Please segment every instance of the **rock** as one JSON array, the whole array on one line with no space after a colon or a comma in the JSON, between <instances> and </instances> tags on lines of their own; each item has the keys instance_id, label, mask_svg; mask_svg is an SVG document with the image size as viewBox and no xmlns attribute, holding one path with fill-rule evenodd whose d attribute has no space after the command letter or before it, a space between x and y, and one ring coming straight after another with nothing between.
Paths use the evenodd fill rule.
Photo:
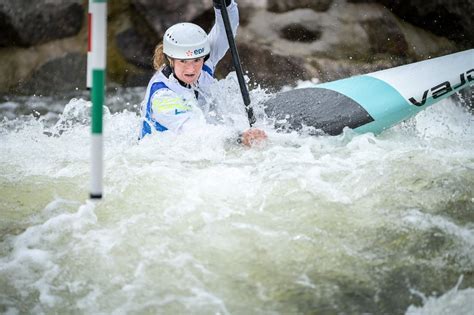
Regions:
<instances>
[{"instance_id":1,"label":"rock","mask_svg":"<svg viewBox=\"0 0 474 315\"><path fill-rule=\"evenodd\" d=\"M0 46L29 46L75 35L79 32L82 26L84 18L84 10L81 0L40 0L34 1L20 0L14 1L0 1Z\"/></svg>"},{"instance_id":2,"label":"rock","mask_svg":"<svg viewBox=\"0 0 474 315\"><path fill-rule=\"evenodd\" d=\"M179 22L186 21L192 21L198 18L208 10L212 8L212 0L198 0L194 1L182 0L165 0L161 1L149 0L131 0L132 7L140 14L151 27L156 34L161 38L168 27Z\"/></svg>"},{"instance_id":3,"label":"rock","mask_svg":"<svg viewBox=\"0 0 474 315\"><path fill-rule=\"evenodd\" d=\"M322 34L322 28L314 24L312 28L311 25L307 25L300 23L291 23L284 26L280 29L280 36L284 39L295 42L305 42L310 43L316 41L320 39Z\"/></svg>"},{"instance_id":4,"label":"rock","mask_svg":"<svg viewBox=\"0 0 474 315\"><path fill-rule=\"evenodd\" d=\"M121 86L126 87L143 87L147 85L150 79L153 75L156 72L153 70L150 70L146 71L139 71L141 72L135 71L136 72L130 71L125 78L125 80L121 85Z\"/></svg>"},{"instance_id":5,"label":"rock","mask_svg":"<svg viewBox=\"0 0 474 315\"><path fill-rule=\"evenodd\" d=\"M327 11L330 7L333 1L334 0L269 0L267 5L268 11L278 13L285 12L296 9L305 9L303 8L311 9L315 11L322 12Z\"/></svg>"},{"instance_id":6,"label":"rock","mask_svg":"<svg viewBox=\"0 0 474 315\"><path fill-rule=\"evenodd\" d=\"M312 69L305 66L305 60L301 58L290 56L284 56L273 52L269 49L263 48L255 44L249 43L239 43L238 50L243 70L251 80L250 84L258 84L262 87L271 91L275 91L280 89L284 86L292 85L299 80L310 80L315 74ZM222 78L226 76L229 72L234 71L233 62L229 52L219 64L217 71L217 76Z\"/></svg>"},{"instance_id":7,"label":"rock","mask_svg":"<svg viewBox=\"0 0 474 315\"><path fill-rule=\"evenodd\" d=\"M472 1L458 0L457 4L464 11L456 12L456 4L451 4L446 0L438 0L418 6L427 11L417 12L413 9L422 0L406 0L413 12L405 12L400 1L376 0L323 0L319 1L299 0L238 0L241 16L237 42L244 70L254 82L265 88L277 90L286 85L292 85L298 80L307 80L315 78L326 81L377 70L462 50L461 46L443 37L435 35L399 18L399 16L420 21L433 16L428 12L438 12L441 4L447 3L442 21L451 16L451 31L461 23L472 28ZM13 93L17 90L29 94L43 94L85 88L85 55L87 44L86 6L87 0L0 1L0 93ZM182 0L122 0L109 2L108 12L107 82L109 86L145 86L153 73L151 58L155 47L169 26L182 21L194 22L209 31L214 21L214 13L211 0L186 1ZM233 70L230 53L218 66L217 74L220 79ZM457 14L463 14L471 19L455 21Z\"/></svg>"},{"instance_id":8,"label":"rock","mask_svg":"<svg viewBox=\"0 0 474 315\"><path fill-rule=\"evenodd\" d=\"M154 47L153 43L140 33L133 28L128 28L128 29L116 35L116 42L117 48L121 54L127 61L136 66L145 69L152 70L152 62Z\"/></svg>"},{"instance_id":9,"label":"rock","mask_svg":"<svg viewBox=\"0 0 474 315\"><path fill-rule=\"evenodd\" d=\"M376 60L369 63L356 60L338 60L327 58L310 58L309 61L313 67L317 69L317 77L322 82L327 82L350 77L353 76L377 71L401 65L407 63L407 60L403 58L398 58L390 60Z\"/></svg>"},{"instance_id":10,"label":"rock","mask_svg":"<svg viewBox=\"0 0 474 315\"><path fill-rule=\"evenodd\" d=\"M86 82L86 54L73 53L67 54L61 58L55 59L42 65L39 69L33 72L30 77L21 82L16 89L18 93L27 94L47 95L59 92L69 92L74 90L77 88L84 89Z\"/></svg>"},{"instance_id":11,"label":"rock","mask_svg":"<svg viewBox=\"0 0 474 315\"><path fill-rule=\"evenodd\" d=\"M378 0L402 19L424 29L430 30L435 34L466 44L467 47L471 47L474 40L474 1L470 0L459 1L445 0L434 0L430 1L420 0Z\"/></svg>"},{"instance_id":12,"label":"rock","mask_svg":"<svg viewBox=\"0 0 474 315\"><path fill-rule=\"evenodd\" d=\"M328 12L322 13L307 9L299 9L279 14L261 10L256 11L251 18L249 24L240 31L242 41L256 43L271 50L279 55L305 58L325 58L342 61L347 60L350 64L354 60L370 63L378 59L384 58L389 60L403 58L407 61L421 59L430 56L443 54L455 50L455 46L445 39L431 35L424 31L399 20L390 11L380 4L346 4L342 6L333 5Z\"/></svg>"},{"instance_id":13,"label":"rock","mask_svg":"<svg viewBox=\"0 0 474 315\"><path fill-rule=\"evenodd\" d=\"M11 17L4 12L0 10L0 47L4 47L11 46L15 45L15 42L19 42L18 41L19 36L12 22ZM0 9L2 8L2 4L0 4Z\"/></svg>"},{"instance_id":14,"label":"rock","mask_svg":"<svg viewBox=\"0 0 474 315\"><path fill-rule=\"evenodd\" d=\"M364 12L366 17L360 17L362 12L357 12L357 8L345 8L344 9L332 8L329 13L322 13L307 9L300 9L278 14L265 11L256 12L247 26L242 32L243 41L257 43L261 46L269 49L278 55L288 56L294 58L326 57L335 59L362 58L371 54L371 49L368 43L368 35L361 22L362 18L366 20L380 16L378 11L371 10Z\"/></svg>"},{"instance_id":15,"label":"rock","mask_svg":"<svg viewBox=\"0 0 474 315\"><path fill-rule=\"evenodd\" d=\"M408 56L409 52L408 44L404 34L392 14L383 14L382 16L370 19L362 22L362 25L368 36L368 40L372 54L389 54L404 57Z\"/></svg>"},{"instance_id":16,"label":"rock","mask_svg":"<svg viewBox=\"0 0 474 315\"><path fill-rule=\"evenodd\" d=\"M158 37L154 32L138 14L136 11L131 9L130 2L124 1L110 2L108 30L109 38L107 53L107 68L108 82L122 87L145 86L148 82L154 71L152 67L152 59L155 45L158 41Z\"/></svg>"}]
</instances>

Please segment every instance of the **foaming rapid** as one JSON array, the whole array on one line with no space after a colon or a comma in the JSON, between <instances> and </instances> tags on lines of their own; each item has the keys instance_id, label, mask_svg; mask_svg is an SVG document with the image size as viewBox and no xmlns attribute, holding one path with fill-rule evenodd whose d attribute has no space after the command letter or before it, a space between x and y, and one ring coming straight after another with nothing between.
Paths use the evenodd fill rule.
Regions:
<instances>
[{"instance_id":1,"label":"foaming rapid","mask_svg":"<svg viewBox=\"0 0 474 315\"><path fill-rule=\"evenodd\" d=\"M462 283L463 277L461 276L455 287L439 297L427 297L422 293L416 291L412 291L421 297L424 305L422 307L410 306L405 314L409 315L423 315L462 314L472 314L474 307L474 289L470 288L462 290L459 289L460 284Z\"/></svg>"},{"instance_id":2,"label":"foaming rapid","mask_svg":"<svg viewBox=\"0 0 474 315\"><path fill-rule=\"evenodd\" d=\"M90 132L89 123L90 103L83 98L69 100L60 110L18 117L6 115L0 126L0 312L11 314L88 313L235 314L365 313L382 314L441 314L443 309L452 314L468 314L472 309L474 282L474 149L474 117L451 99L439 103L380 135L356 134L349 130L335 137L291 133L283 134L273 130L260 107L268 95L256 86L251 91L252 103L258 107L259 126L270 136L267 144L248 150L235 142L237 132L247 126L235 77L230 76L216 85L214 99L202 113L212 119L190 132L179 136L163 133L138 141L140 90L121 90L109 99L104 115L105 159L104 200L96 203L88 201ZM12 100L2 107L7 111L18 108Z\"/></svg>"}]
</instances>

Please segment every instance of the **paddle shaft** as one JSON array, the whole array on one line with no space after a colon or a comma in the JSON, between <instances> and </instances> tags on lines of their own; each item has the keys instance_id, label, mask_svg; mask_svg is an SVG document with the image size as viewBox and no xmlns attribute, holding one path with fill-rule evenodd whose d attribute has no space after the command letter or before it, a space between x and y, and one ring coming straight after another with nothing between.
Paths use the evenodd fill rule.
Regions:
<instances>
[{"instance_id":1,"label":"paddle shaft","mask_svg":"<svg viewBox=\"0 0 474 315\"><path fill-rule=\"evenodd\" d=\"M249 94L244 78L239 56L234 39L231 27L227 10L225 0L220 0L221 4L221 11L222 15L229 46L231 53L234 66L237 76L241 92L248 118L250 126L252 127L256 120L255 115L254 117L253 109L250 105L250 99Z\"/></svg>"}]
</instances>

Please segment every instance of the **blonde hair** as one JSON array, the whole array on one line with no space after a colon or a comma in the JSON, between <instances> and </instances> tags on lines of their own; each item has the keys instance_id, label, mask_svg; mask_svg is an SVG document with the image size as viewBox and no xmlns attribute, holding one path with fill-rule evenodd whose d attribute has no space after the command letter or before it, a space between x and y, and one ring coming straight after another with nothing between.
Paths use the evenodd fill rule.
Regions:
<instances>
[{"instance_id":1,"label":"blonde hair","mask_svg":"<svg viewBox=\"0 0 474 315\"><path fill-rule=\"evenodd\" d=\"M157 71L161 70L164 66L169 64L168 58L167 57L163 52L163 43L159 43L155 48L154 54L153 57L153 66L156 71Z\"/></svg>"}]
</instances>

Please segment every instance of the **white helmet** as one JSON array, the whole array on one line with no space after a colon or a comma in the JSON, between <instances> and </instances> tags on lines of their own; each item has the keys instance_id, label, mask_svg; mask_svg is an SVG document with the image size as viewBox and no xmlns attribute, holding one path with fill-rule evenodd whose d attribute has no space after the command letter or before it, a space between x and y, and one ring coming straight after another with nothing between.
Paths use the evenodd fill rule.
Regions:
<instances>
[{"instance_id":1,"label":"white helmet","mask_svg":"<svg viewBox=\"0 0 474 315\"><path fill-rule=\"evenodd\" d=\"M207 34L202 28L195 24L191 23L179 23L168 28L163 37L163 52L169 57L177 59L193 59L207 56L210 52L210 46Z\"/></svg>"}]
</instances>

